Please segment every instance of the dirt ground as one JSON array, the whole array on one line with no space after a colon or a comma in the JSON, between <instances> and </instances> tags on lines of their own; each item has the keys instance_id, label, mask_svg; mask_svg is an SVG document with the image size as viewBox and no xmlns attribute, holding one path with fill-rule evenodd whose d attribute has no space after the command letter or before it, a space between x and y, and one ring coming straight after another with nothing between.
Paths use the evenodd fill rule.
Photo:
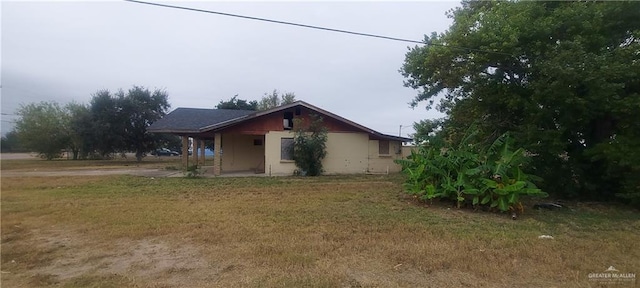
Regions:
<instances>
[{"instance_id":1,"label":"dirt ground","mask_svg":"<svg viewBox=\"0 0 640 288\"><path fill-rule=\"evenodd\" d=\"M146 238L141 240L121 239L111 243L98 242L70 227L62 227L52 226L45 229L35 229L28 232L31 236L27 239L34 248L41 251L51 251L55 258L36 267L30 271L30 278L22 274L14 274L7 272L13 270L11 266L21 265L20 259L8 259L8 264L3 265L3 275L7 283L14 285L32 287L42 284L46 286L89 275L93 277L107 277L115 275L127 275L126 286L140 282L147 284L159 284L179 287L181 283L190 283L196 286L205 285L215 274L210 273L216 269L202 257L198 247L185 243L176 245L157 237ZM77 285L82 286L82 281L78 281Z\"/></svg>"},{"instance_id":2,"label":"dirt ground","mask_svg":"<svg viewBox=\"0 0 640 288\"><path fill-rule=\"evenodd\" d=\"M149 177L163 177L180 176L183 174L179 171L153 168L143 167L126 167L118 168L110 167L106 168L102 167L95 167L93 168L87 167L80 169L59 169L55 170L49 169L35 169L28 171L22 169L14 170L4 170L0 172L1 177L45 177L49 176L53 177L68 176L91 176L114 175L129 175ZM0 160L14 160L37 159L38 155L34 153L0 153ZM128 155L132 158L134 156Z\"/></svg>"},{"instance_id":3,"label":"dirt ground","mask_svg":"<svg viewBox=\"0 0 640 288\"><path fill-rule=\"evenodd\" d=\"M37 155L33 153L0 153L0 160L11 160L28 159L37 158Z\"/></svg>"},{"instance_id":4,"label":"dirt ground","mask_svg":"<svg viewBox=\"0 0 640 288\"><path fill-rule=\"evenodd\" d=\"M129 168L123 169L114 168L110 169L94 169L72 170L50 171L1 171L1 177L45 177L52 176L50 177L69 176L92 176L115 175L129 175L151 177L161 177L182 176L182 171L174 171L157 169L141 168Z\"/></svg>"}]
</instances>

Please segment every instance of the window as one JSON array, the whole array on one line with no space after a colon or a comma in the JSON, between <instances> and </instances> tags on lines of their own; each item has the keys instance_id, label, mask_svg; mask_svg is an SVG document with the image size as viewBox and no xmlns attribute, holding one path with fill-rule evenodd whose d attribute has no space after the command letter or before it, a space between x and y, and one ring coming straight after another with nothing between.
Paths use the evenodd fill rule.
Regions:
<instances>
[{"instance_id":1,"label":"window","mask_svg":"<svg viewBox=\"0 0 640 288\"><path fill-rule=\"evenodd\" d=\"M293 156L294 140L293 138L281 138L281 160L293 160Z\"/></svg>"},{"instance_id":2,"label":"window","mask_svg":"<svg viewBox=\"0 0 640 288\"><path fill-rule=\"evenodd\" d=\"M293 113L291 112L284 112L283 122L283 126L284 130L292 130L293 126Z\"/></svg>"},{"instance_id":3,"label":"window","mask_svg":"<svg viewBox=\"0 0 640 288\"><path fill-rule=\"evenodd\" d=\"M263 144L263 140L261 139L254 139L253 141L253 145L256 146L262 146Z\"/></svg>"},{"instance_id":4,"label":"window","mask_svg":"<svg viewBox=\"0 0 640 288\"><path fill-rule=\"evenodd\" d=\"M389 141L387 140L379 140L379 154L382 155L389 155Z\"/></svg>"}]
</instances>

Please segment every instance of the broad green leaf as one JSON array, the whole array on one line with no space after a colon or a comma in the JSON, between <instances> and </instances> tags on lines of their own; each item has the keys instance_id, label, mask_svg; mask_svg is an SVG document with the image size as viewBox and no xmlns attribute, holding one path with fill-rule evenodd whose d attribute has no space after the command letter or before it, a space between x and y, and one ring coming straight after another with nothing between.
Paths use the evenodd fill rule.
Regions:
<instances>
[{"instance_id":1,"label":"broad green leaf","mask_svg":"<svg viewBox=\"0 0 640 288\"><path fill-rule=\"evenodd\" d=\"M505 186L504 190L509 191L507 192L513 193L518 191L524 188L526 184L524 181L517 181L516 183Z\"/></svg>"},{"instance_id":2,"label":"broad green leaf","mask_svg":"<svg viewBox=\"0 0 640 288\"><path fill-rule=\"evenodd\" d=\"M482 199L481 204L484 205L490 202L491 200L491 196L489 195L487 195Z\"/></svg>"},{"instance_id":3,"label":"broad green leaf","mask_svg":"<svg viewBox=\"0 0 640 288\"><path fill-rule=\"evenodd\" d=\"M498 184L496 181L489 179L484 178L484 179L480 180L488 187L491 188L497 188Z\"/></svg>"},{"instance_id":4,"label":"broad green leaf","mask_svg":"<svg viewBox=\"0 0 640 288\"><path fill-rule=\"evenodd\" d=\"M505 189L494 189L493 192L501 196L508 195L510 192Z\"/></svg>"},{"instance_id":5,"label":"broad green leaf","mask_svg":"<svg viewBox=\"0 0 640 288\"><path fill-rule=\"evenodd\" d=\"M467 189L463 190L464 195L465 194L472 195L477 195L479 192L479 190L477 189Z\"/></svg>"},{"instance_id":6,"label":"broad green leaf","mask_svg":"<svg viewBox=\"0 0 640 288\"><path fill-rule=\"evenodd\" d=\"M504 197L500 197L499 199L498 197L498 208L502 211L508 211L508 207L507 202Z\"/></svg>"},{"instance_id":7,"label":"broad green leaf","mask_svg":"<svg viewBox=\"0 0 640 288\"><path fill-rule=\"evenodd\" d=\"M465 171L465 174L470 176L479 174L481 172L481 168L480 167L476 167L478 168L468 169Z\"/></svg>"},{"instance_id":8,"label":"broad green leaf","mask_svg":"<svg viewBox=\"0 0 640 288\"><path fill-rule=\"evenodd\" d=\"M518 194L517 193L513 193L508 196L508 200L509 204L513 204L517 201L518 197Z\"/></svg>"}]
</instances>

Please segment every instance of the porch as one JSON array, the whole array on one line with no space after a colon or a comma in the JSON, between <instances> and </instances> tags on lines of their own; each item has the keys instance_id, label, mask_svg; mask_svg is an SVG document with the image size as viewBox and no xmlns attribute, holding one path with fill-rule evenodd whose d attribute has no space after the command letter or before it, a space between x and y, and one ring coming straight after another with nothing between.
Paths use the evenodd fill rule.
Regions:
<instances>
[{"instance_id":1,"label":"porch","mask_svg":"<svg viewBox=\"0 0 640 288\"><path fill-rule=\"evenodd\" d=\"M202 170L205 176L220 176L228 174L251 174L256 175L265 174L265 135L255 135L235 133L216 133L211 136L205 135L181 135L183 144L182 149L182 168L186 170L195 165ZM205 156L205 141L212 139L214 144L213 156ZM193 152L190 156L188 153L190 148Z\"/></svg>"}]
</instances>

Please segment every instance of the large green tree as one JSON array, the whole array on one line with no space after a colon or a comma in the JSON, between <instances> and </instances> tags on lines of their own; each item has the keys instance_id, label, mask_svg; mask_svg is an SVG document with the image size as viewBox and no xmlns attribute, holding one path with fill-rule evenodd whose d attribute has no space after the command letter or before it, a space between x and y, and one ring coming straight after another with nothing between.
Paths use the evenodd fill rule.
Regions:
<instances>
[{"instance_id":1,"label":"large green tree","mask_svg":"<svg viewBox=\"0 0 640 288\"><path fill-rule=\"evenodd\" d=\"M416 132L410 136L413 138L414 143L419 144L424 144L434 140L434 138L440 136L438 133L440 131L443 124L443 119L425 119L413 123L413 127Z\"/></svg>"},{"instance_id":2,"label":"large green tree","mask_svg":"<svg viewBox=\"0 0 640 288\"><path fill-rule=\"evenodd\" d=\"M134 152L138 161L142 160L146 153L156 148L161 141L161 137L147 132L148 126L165 115L170 106L168 102L168 95L165 91L157 89L153 91L139 86L134 86L126 92L120 90L115 93L105 90L99 90L93 95L87 116L80 108L76 120L81 121L87 118L91 120L83 125L80 121L76 128L84 137L83 141L90 151L94 151L101 157L108 157L118 152Z\"/></svg>"},{"instance_id":3,"label":"large green tree","mask_svg":"<svg viewBox=\"0 0 640 288\"><path fill-rule=\"evenodd\" d=\"M264 95L258 103L257 110L263 111L274 108L279 106L288 104L292 103L296 101L295 97L295 93L291 92L280 93L275 89L270 93L265 93Z\"/></svg>"},{"instance_id":4,"label":"large green tree","mask_svg":"<svg viewBox=\"0 0 640 288\"><path fill-rule=\"evenodd\" d=\"M84 159L88 156L91 151L90 142L91 144L90 137L92 133L91 116L89 107L86 105L73 102L66 105L65 107L67 111L69 119L69 141L68 146L73 155L73 160Z\"/></svg>"},{"instance_id":5,"label":"large green tree","mask_svg":"<svg viewBox=\"0 0 640 288\"><path fill-rule=\"evenodd\" d=\"M161 145L174 144L177 139L148 133L146 128L152 123L165 115L170 106L168 102L168 95L165 91L157 89L153 91L139 86L134 86L125 93L122 89L115 93L106 90L100 90L93 94L89 105L70 103L63 107L54 102L43 102L24 105L16 112L21 117L16 124L16 132L21 144L25 147L41 154L44 158L52 159L58 156L63 149L69 149L73 154L73 159L85 159L89 157L110 158L116 153L135 152L137 161L141 161L145 154Z\"/></svg>"},{"instance_id":6,"label":"large green tree","mask_svg":"<svg viewBox=\"0 0 640 288\"><path fill-rule=\"evenodd\" d=\"M85 137L85 141L87 141L91 151L101 158L108 158L117 152L124 152L125 142L125 124L126 118L121 109L121 99L124 97L123 92L116 93L120 95L113 94L108 90L100 90L93 94L89 105L90 115L90 121L84 124L88 131Z\"/></svg>"},{"instance_id":7,"label":"large green tree","mask_svg":"<svg viewBox=\"0 0 640 288\"><path fill-rule=\"evenodd\" d=\"M406 78L405 85L420 90L413 102L414 106L422 102L447 114L442 131L446 138L455 142L472 123L476 123L480 133L488 142L505 132L511 131L519 145L525 147L534 156L533 166L536 174L544 177L543 189L560 195L596 199L611 199L616 192L620 196L629 196L640 187L638 180L640 154L636 147L640 147L640 54L640 2L602 2L464 1L462 6L448 13L454 22L447 32L425 37L425 45L412 48L407 54L401 71Z\"/></svg>"},{"instance_id":8,"label":"large green tree","mask_svg":"<svg viewBox=\"0 0 640 288\"><path fill-rule=\"evenodd\" d=\"M134 152L138 161L142 160L146 153L156 148L160 137L147 132L147 128L154 122L163 117L166 113L170 106L168 102L168 95L165 91L156 89L153 92L146 88L138 86L133 86L126 94L120 93L119 99L120 103L120 110L124 118L124 148L128 151Z\"/></svg>"},{"instance_id":9,"label":"large green tree","mask_svg":"<svg viewBox=\"0 0 640 288\"><path fill-rule=\"evenodd\" d=\"M42 157L48 160L51 160L60 156L62 151L68 146L70 140L69 135L69 119L68 114L65 109L55 102L40 102L23 105L18 109L17 114L20 118L16 122L15 130L18 136L19 141L25 148L38 153Z\"/></svg>"},{"instance_id":10,"label":"large green tree","mask_svg":"<svg viewBox=\"0 0 640 288\"><path fill-rule=\"evenodd\" d=\"M19 140L17 132L14 130L12 130L5 135L1 137L0 142L0 152L4 153L13 152L23 152L25 151Z\"/></svg>"},{"instance_id":11,"label":"large green tree","mask_svg":"<svg viewBox=\"0 0 640 288\"><path fill-rule=\"evenodd\" d=\"M216 106L215 108L218 109L242 110L257 110L257 108L258 102L254 100L253 101L249 101L241 99L238 99L238 95L237 94L230 98L231 99L225 101L221 100Z\"/></svg>"}]
</instances>

